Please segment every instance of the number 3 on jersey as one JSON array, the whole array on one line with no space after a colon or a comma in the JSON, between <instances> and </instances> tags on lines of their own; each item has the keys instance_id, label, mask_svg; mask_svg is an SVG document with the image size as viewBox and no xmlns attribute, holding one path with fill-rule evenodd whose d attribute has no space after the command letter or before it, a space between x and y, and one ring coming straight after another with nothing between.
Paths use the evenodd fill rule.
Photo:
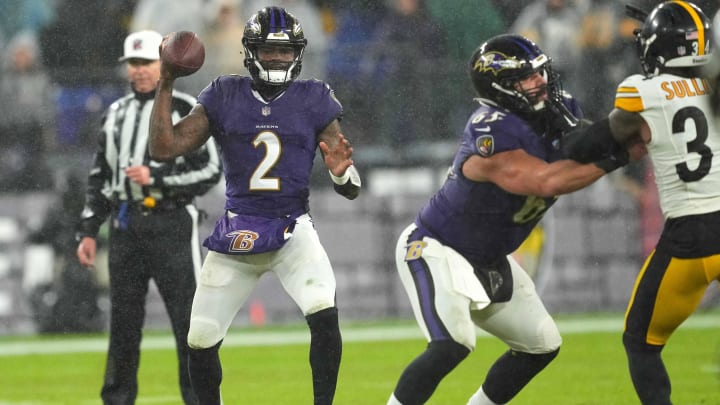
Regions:
<instances>
[{"instance_id":1,"label":"number 3 on jersey","mask_svg":"<svg viewBox=\"0 0 720 405\"><path fill-rule=\"evenodd\" d=\"M698 153L701 157L698 167L694 170L690 170L686 162L679 163L675 166L678 176L685 182L690 182L699 181L709 173L711 167L713 154L711 150L705 143L708 137L708 126L707 119L704 113L696 107L686 107L681 109L673 116L672 127L673 134L678 134L684 132L687 120L691 120L695 123L696 137L691 141L686 144L688 153Z\"/></svg>"},{"instance_id":2,"label":"number 3 on jersey","mask_svg":"<svg viewBox=\"0 0 720 405\"><path fill-rule=\"evenodd\" d=\"M276 177L268 177L267 174L276 164L280 157L282 149L280 140L276 134L270 131L264 131L259 133L253 141L253 145L257 148L263 146L265 150L265 156L260 162L250 178L249 185L250 191L276 191L280 189L280 179Z\"/></svg>"}]
</instances>

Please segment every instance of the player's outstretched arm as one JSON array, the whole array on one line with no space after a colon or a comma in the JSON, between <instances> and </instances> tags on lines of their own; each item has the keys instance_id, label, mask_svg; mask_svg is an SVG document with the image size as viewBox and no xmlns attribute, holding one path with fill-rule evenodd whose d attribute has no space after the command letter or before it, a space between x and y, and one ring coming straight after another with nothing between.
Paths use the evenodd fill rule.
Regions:
<instances>
[{"instance_id":1,"label":"player's outstretched arm","mask_svg":"<svg viewBox=\"0 0 720 405\"><path fill-rule=\"evenodd\" d=\"M568 159L560 160L549 163L529 154L521 148L495 154L489 157L483 157L476 155L469 157L462 166L463 175L470 180L480 182L492 182L508 192L521 195L529 195L543 197L552 197L576 191L591 184L603 176L607 172L595 163L584 164Z\"/></svg>"},{"instance_id":2,"label":"player's outstretched arm","mask_svg":"<svg viewBox=\"0 0 720 405\"><path fill-rule=\"evenodd\" d=\"M348 140L340 132L339 122L335 120L325 128L319 137L319 146L324 158L324 162L330 174L333 184L334 190L339 194L351 200L356 198L359 194L361 186L361 180L358 172L353 164L352 155L353 149Z\"/></svg>"},{"instance_id":3,"label":"player's outstretched arm","mask_svg":"<svg viewBox=\"0 0 720 405\"><path fill-rule=\"evenodd\" d=\"M165 63L161 61L161 74L156 91L155 99L150 120L150 129L149 152L152 159L159 161L166 161L193 151L205 143L210 136L208 119L203 106L198 104L184 117L174 125L172 121L172 95L174 83L176 77L172 70L167 67Z\"/></svg>"}]
</instances>

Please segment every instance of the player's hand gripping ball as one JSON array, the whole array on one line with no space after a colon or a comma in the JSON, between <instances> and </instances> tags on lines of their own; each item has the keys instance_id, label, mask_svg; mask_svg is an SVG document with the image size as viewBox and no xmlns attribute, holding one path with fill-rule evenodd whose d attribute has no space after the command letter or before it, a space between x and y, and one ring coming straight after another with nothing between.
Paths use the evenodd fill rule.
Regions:
<instances>
[{"instance_id":1,"label":"player's hand gripping ball","mask_svg":"<svg viewBox=\"0 0 720 405\"><path fill-rule=\"evenodd\" d=\"M200 69L204 63L205 53L204 45L195 32L187 31L179 31L168 34L161 45L160 57L165 65L178 77L190 75Z\"/></svg>"}]
</instances>

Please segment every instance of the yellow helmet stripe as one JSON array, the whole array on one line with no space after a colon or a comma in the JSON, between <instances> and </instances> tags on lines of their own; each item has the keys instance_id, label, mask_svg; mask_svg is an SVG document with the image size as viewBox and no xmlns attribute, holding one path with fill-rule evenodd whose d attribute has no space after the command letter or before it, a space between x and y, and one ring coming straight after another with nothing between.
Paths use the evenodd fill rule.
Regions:
<instances>
[{"instance_id":1,"label":"yellow helmet stripe","mask_svg":"<svg viewBox=\"0 0 720 405\"><path fill-rule=\"evenodd\" d=\"M698 32L698 43L699 47L698 51L698 55L706 55L705 44L705 33L704 26L700 17L696 10L692 7L685 1L672 1L685 9L690 15L694 22Z\"/></svg>"}]
</instances>

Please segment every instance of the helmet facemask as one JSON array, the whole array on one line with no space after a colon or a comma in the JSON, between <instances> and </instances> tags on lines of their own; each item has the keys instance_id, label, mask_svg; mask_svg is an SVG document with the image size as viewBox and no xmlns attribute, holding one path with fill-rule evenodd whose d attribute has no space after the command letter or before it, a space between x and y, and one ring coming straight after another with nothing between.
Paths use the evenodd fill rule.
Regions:
<instances>
[{"instance_id":1,"label":"helmet facemask","mask_svg":"<svg viewBox=\"0 0 720 405\"><path fill-rule=\"evenodd\" d=\"M304 51L304 46L293 46L294 57L292 61L288 62L276 60L262 61L258 54L258 48L270 46L285 47L289 46L286 44L274 44L267 42L262 45L253 45L245 46L246 58L246 63L248 68L255 79L263 82L267 85L274 86L283 86L294 80L298 76L301 69L302 58Z\"/></svg>"},{"instance_id":2,"label":"helmet facemask","mask_svg":"<svg viewBox=\"0 0 720 405\"><path fill-rule=\"evenodd\" d=\"M664 63L664 58L651 55L648 54L649 49L657 37L656 35L646 38L640 35L640 30L637 30L636 35L636 49L638 54L642 69L646 76L658 75L660 66Z\"/></svg>"},{"instance_id":3,"label":"helmet facemask","mask_svg":"<svg viewBox=\"0 0 720 405\"><path fill-rule=\"evenodd\" d=\"M553 93L560 93L556 90L559 83L558 75L554 73L548 63L542 63L538 68L533 68L530 74L515 78L502 80L500 84L494 83L493 86L497 90L517 99L517 104L521 110L528 112L536 112L544 109L546 99L550 98ZM544 83L536 87L529 87L525 88L522 82L530 77L535 73L539 74L544 78Z\"/></svg>"}]
</instances>

